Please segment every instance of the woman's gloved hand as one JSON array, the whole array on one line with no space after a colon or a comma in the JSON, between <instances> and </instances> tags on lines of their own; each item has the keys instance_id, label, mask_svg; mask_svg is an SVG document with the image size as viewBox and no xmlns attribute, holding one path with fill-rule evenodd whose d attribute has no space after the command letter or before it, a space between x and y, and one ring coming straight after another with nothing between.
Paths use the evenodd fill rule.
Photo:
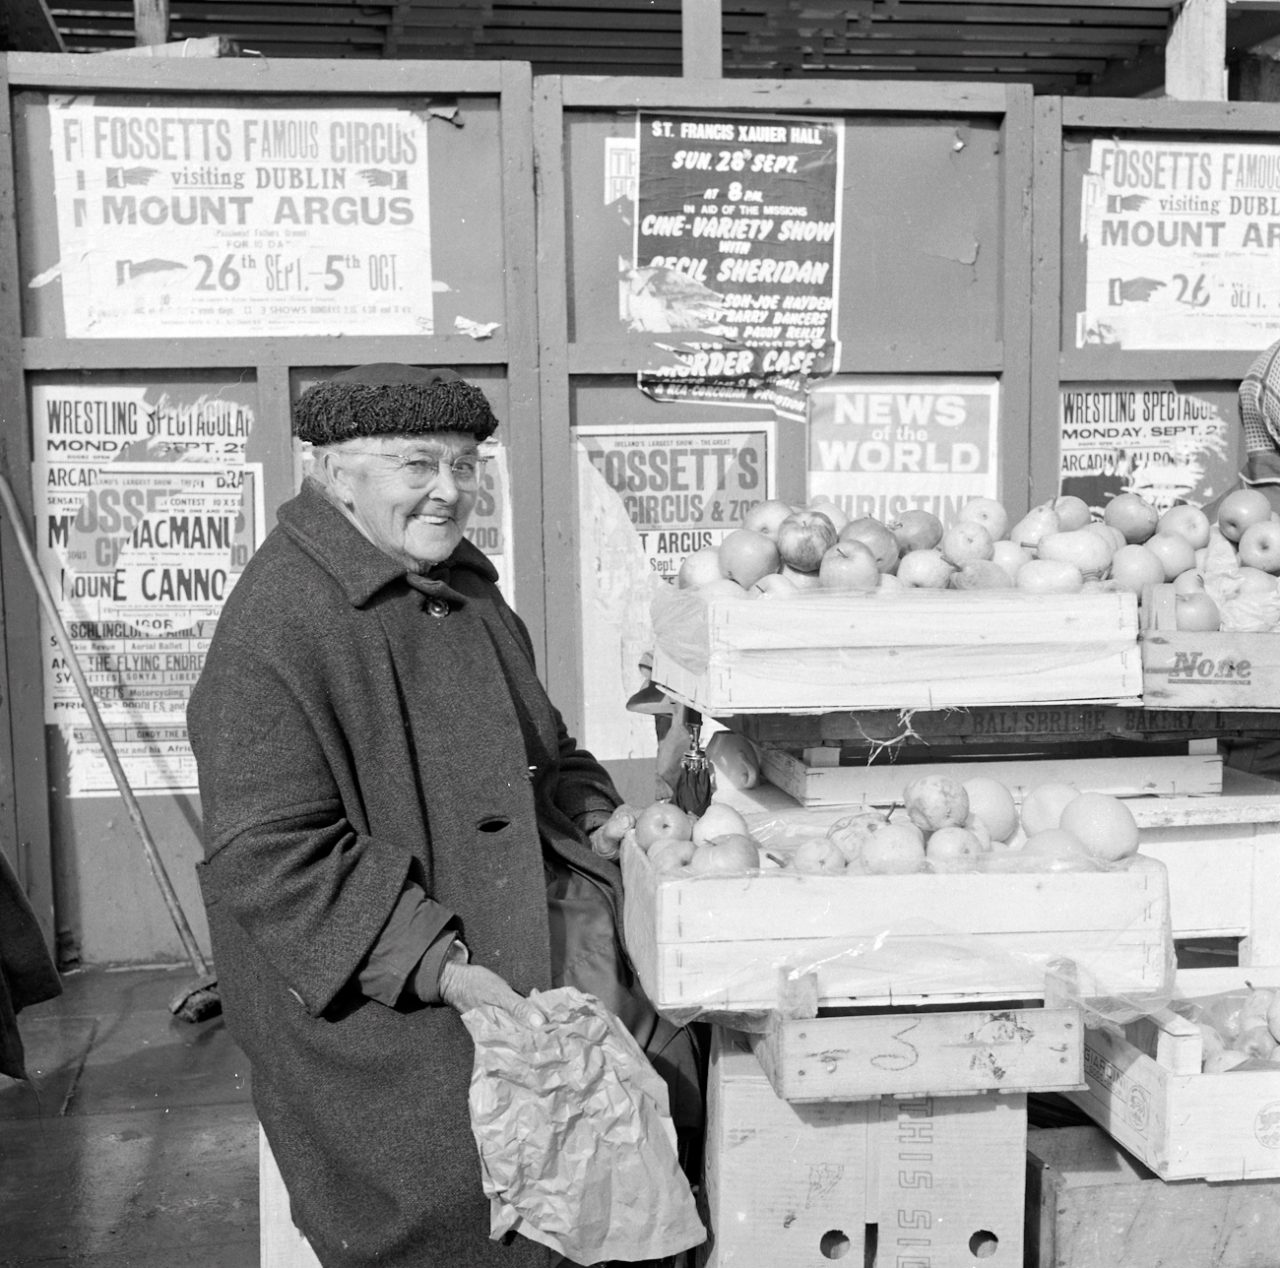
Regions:
<instances>
[{"instance_id":1,"label":"woman's gloved hand","mask_svg":"<svg viewBox=\"0 0 1280 1268\"><path fill-rule=\"evenodd\" d=\"M469 964L462 959L448 958L442 967L439 986L440 996L446 1003L461 1014L481 1005L493 1005L509 1013L523 1024L532 1028L541 1028L545 1023L545 1016L534 1004L514 990L502 977L482 966Z\"/></svg>"},{"instance_id":2,"label":"woman's gloved hand","mask_svg":"<svg viewBox=\"0 0 1280 1268\"><path fill-rule=\"evenodd\" d=\"M621 843L625 834L635 826L637 816L633 808L625 803L616 808L605 822L589 833L589 840L594 853L606 859L616 859L620 853Z\"/></svg>"}]
</instances>

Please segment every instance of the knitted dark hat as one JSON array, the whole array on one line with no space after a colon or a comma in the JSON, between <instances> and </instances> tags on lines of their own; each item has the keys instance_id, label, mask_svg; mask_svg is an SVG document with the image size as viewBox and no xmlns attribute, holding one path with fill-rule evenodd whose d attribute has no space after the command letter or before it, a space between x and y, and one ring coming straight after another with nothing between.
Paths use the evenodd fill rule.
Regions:
<instances>
[{"instance_id":1,"label":"knitted dark hat","mask_svg":"<svg viewBox=\"0 0 1280 1268\"><path fill-rule=\"evenodd\" d=\"M498 424L482 391L451 370L422 368L394 363L376 363L343 371L304 390L293 408L293 434L300 439L322 446L360 437L391 434L415 435L447 430L471 433L480 442L493 434Z\"/></svg>"}]
</instances>

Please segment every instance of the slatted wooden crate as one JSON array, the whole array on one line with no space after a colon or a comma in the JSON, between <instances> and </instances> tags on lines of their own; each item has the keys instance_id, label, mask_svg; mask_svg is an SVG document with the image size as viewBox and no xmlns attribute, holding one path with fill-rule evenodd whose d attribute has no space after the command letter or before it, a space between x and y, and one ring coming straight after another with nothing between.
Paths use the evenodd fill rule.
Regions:
<instances>
[{"instance_id":1,"label":"slatted wooden crate","mask_svg":"<svg viewBox=\"0 0 1280 1268\"><path fill-rule=\"evenodd\" d=\"M652 679L677 698L711 716L775 712L796 713L885 708L939 708L1023 702L1138 699L1141 689L1136 598L1130 593L1035 595L1006 591L919 591L864 595L812 592L781 601L702 597L692 591L664 592L654 606L655 648Z\"/></svg>"},{"instance_id":2,"label":"slatted wooden crate","mask_svg":"<svg viewBox=\"0 0 1280 1268\"><path fill-rule=\"evenodd\" d=\"M1026 1096L989 1093L958 1098L917 1096L795 1106L778 1097L742 1036L714 1028L708 1091L705 1185L710 1231L699 1262L709 1268L815 1268L830 1261L963 1268L990 1257L994 1263L1021 1265L1025 1178Z\"/></svg>"},{"instance_id":3,"label":"slatted wooden crate","mask_svg":"<svg viewBox=\"0 0 1280 1268\"><path fill-rule=\"evenodd\" d=\"M802 1020L772 1019L767 1031L747 1038L777 1096L795 1103L863 1100L889 1096L960 1096L996 1091L1006 1093L1061 1092L1083 1088L1083 1031L1078 1008L1007 1008L981 1010L904 1008L885 1011L861 1010L852 1015L826 1015Z\"/></svg>"},{"instance_id":4,"label":"slatted wooden crate","mask_svg":"<svg viewBox=\"0 0 1280 1268\"><path fill-rule=\"evenodd\" d=\"M1140 856L1126 869L1104 872L865 875L805 875L782 869L737 876L662 874L630 838L623 843L624 921L628 950L647 993L659 1009L696 1012L772 1008L778 999L780 969L815 973L820 1004L886 1005L1043 998L1047 971L1063 958L1076 963L1084 993L1151 992L1166 987L1171 952L1167 882L1164 867Z\"/></svg>"},{"instance_id":5,"label":"slatted wooden crate","mask_svg":"<svg viewBox=\"0 0 1280 1268\"><path fill-rule=\"evenodd\" d=\"M1088 1029L1085 1038L1086 1091L1068 1093L1072 1100L1125 1148L1163 1179L1241 1180L1280 1177L1280 1064L1271 1069L1201 1074L1202 1041L1198 1027L1167 1008L1125 1027L1123 1036L1104 1028ZM1280 968L1253 966L1246 968L1184 970L1177 975L1178 993L1187 999L1241 989L1246 979L1255 986L1280 987Z\"/></svg>"},{"instance_id":6,"label":"slatted wooden crate","mask_svg":"<svg viewBox=\"0 0 1280 1268\"><path fill-rule=\"evenodd\" d=\"M1142 607L1141 649L1144 705L1151 709L1280 710L1280 632L1180 631L1175 627L1173 587L1164 585L1146 593Z\"/></svg>"},{"instance_id":7,"label":"slatted wooden crate","mask_svg":"<svg viewBox=\"0 0 1280 1268\"><path fill-rule=\"evenodd\" d=\"M1101 757L975 760L832 765L820 749L791 752L783 748L765 747L760 750L762 772L770 783L792 796L801 807L836 806L864 803L880 807L900 803L906 782L929 775L945 775L961 781L983 775L1004 783L1018 801L1035 785L1063 781L1081 789L1125 797L1156 795L1210 796L1221 792L1223 761L1217 752Z\"/></svg>"},{"instance_id":8,"label":"slatted wooden crate","mask_svg":"<svg viewBox=\"0 0 1280 1268\"><path fill-rule=\"evenodd\" d=\"M1117 1146L1094 1126L1082 1126L1028 1131L1026 1268L1262 1268L1273 1268L1277 1261L1277 1231L1280 1227L1280 1182L1261 1180L1214 1184L1194 1181L1167 1184Z\"/></svg>"}]
</instances>

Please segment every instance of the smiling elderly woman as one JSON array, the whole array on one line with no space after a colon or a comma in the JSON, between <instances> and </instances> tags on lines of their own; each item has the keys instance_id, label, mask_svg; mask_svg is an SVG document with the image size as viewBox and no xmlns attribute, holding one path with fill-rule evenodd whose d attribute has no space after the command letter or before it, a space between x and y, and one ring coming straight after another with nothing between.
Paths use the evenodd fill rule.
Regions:
<instances>
[{"instance_id":1,"label":"smiling elderly woman","mask_svg":"<svg viewBox=\"0 0 1280 1268\"><path fill-rule=\"evenodd\" d=\"M576 745L538 681L527 630L498 594L493 566L463 537L485 464L477 448L498 426L483 393L450 371L377 364L345 372L304 391L295 408L294 434L316 446L314 471L246 569L224 609L187 714L202 796L206 858L199 869L227 1022L251 1063L255 1104L289 1192L294 1218L326 1268L548 1264L548 1251L531 1241L493 1242L467 1107L473 1045L458 1013L481 1003L497 1004L531 1026L542 1022L529 991L566 983L594 993L630 1026L672 1088L676 1121L696 1121L698 1101L687 1035L657 1019L631 975L617 935L620 877L613 855L632 818L596 759Z\"/></svg>"}]
</instances>

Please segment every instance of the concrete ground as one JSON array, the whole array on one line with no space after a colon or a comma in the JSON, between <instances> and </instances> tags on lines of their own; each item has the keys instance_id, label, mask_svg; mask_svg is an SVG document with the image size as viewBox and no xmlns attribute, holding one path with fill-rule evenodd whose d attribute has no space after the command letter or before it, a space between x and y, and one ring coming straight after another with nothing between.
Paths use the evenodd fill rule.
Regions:
<instances>
[{"instance_id":1,"label":"concrete ground","mask_svg":"<svg viewBox=\"0 0 1280 1268\"><path fill-rule=\"evenodd\" d=\"M247 1064L219 1018L195 1024L177 1020L168 1010L169 999L195 982L190 969L82 970L65 975L62 997L24 1010L18 1018L31 1084L0 1078L0 1268L258 1268L257 1120L250 1103Z\"/></svg>"}]
</instances>

